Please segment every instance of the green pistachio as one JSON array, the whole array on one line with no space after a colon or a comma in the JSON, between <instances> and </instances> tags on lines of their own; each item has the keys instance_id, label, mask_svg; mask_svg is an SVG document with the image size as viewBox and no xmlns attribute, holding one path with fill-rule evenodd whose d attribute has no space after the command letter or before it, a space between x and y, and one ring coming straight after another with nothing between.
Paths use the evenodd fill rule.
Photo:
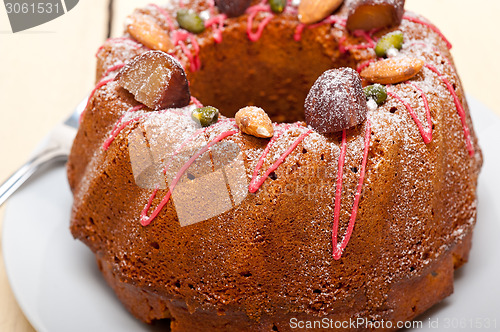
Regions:
<instances>
[{"instance_id":1,"label":"green pistachio","mask_svg":"<svg viewBox=\"0 0 500 332\"><path fill-rule=\"evenodd\" d=\"M380 57L386 57L388 50L393 49L401 50L403 45L404 37L402 31L394 31L381 37L377 44L375 48L376 55Z\"/></svg>"},{"instance_id":2,"label":"green pistachio","mask_svg":"<svg viewBox=\"0 0 500 332\"><path fill-rule=\"evenodd\" d=\"M210 106L205 106L207 107L197 108L193 110L191 115L193 120L198 123L200 123L202 127L207 127L217 122L219 117L219 111L217 108Z\"/></svg>"},{"instance_id":3,"label":"green pistachio","mask_svg":"<svg viewBox=\"0 0 500 332\"><path fill-rule=\"evenodd\" d=\"M283 12L286 6L287 1L285 0L269 0L269 2L271 9L274 13L278 13L278 14Z\"/></svg>"},{"instance_id":4,"label":"green pistachio","mask_svg":"<svg viewBox=\"0 0 500 332\"><path fill-rule=\"evenodd\" d=\"M364 88L364 92L368 100L369 99L373 99L379 106L383 104L386 101L387 97L387 92L385 86L384 86L380 84L374 84Z\"/></svg>"},{"instance_id":5,"label":"green pistachio","mask_svg":"<svg viewBox=\"0 0 500 332\"><path fill-rule=\"evenodd\" d=\"M204 31L205 27L204 21L196 12L191 9L181 8L183 9L178 10L176 17L178 23L180 27L192 33L198 34Z\"/></svg>"}]
</instances>

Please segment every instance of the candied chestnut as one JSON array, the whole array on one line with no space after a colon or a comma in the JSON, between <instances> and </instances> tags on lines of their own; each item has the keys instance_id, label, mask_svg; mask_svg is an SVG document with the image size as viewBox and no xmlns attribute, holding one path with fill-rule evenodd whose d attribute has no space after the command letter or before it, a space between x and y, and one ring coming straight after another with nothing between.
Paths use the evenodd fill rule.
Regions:
<instances>
[{"instance_id":1,"label":"candied chestnut","mask_svg":"<svg viewBox=\"0 0 500 332\"><path fill-rule=\"evenodd\" d=\"M180 63L173 57L168 54L161 51L150 51L134 58L131 62L121 69L116 78L119 85L134 95L135 99L154 110L158 110L166 108L174 108L187 106L189 104L191 97L185 72Z\"/></svg>"},{"instance_id":2,"label":"candied chestnut","mask_svg":"<svg viewBox=\"0 0 500 332\"><path fill-rule=\"evenodd\" d=\"M305 115L306 123L318 132L323 134L336 132L350 128L361 123L366 120L367 114L366 96L362 88L361 79L358 73L354 70L350 68L341 68L326 71L318 78L310 90L305 102Z\"/></svg>"},{"instance_id":3,"label":"candied chestnut","mask_svg":"<svg viewBox=\"0 0 500 332\"><path fill-rule=\"evenodd\" d=\"M215 5L216 5L220 12L225 14L229 17L237 17L243 15L248 7L250 6L251 2L251 0L215 0Z\"/></svg>"},{"instance_id":4,"label":"candied chestnut","mask_svg":"<svg viewBox=\"0 0 500 332\"><path fill-rule=\"evenodd\" d=\"M401 22L404 12L404 8L405 0L352 0L349 4L349 10L346 25L349 30L352 31L360 29L367 31L380 28L398 26Z\"/></svg>"}]
</instances>

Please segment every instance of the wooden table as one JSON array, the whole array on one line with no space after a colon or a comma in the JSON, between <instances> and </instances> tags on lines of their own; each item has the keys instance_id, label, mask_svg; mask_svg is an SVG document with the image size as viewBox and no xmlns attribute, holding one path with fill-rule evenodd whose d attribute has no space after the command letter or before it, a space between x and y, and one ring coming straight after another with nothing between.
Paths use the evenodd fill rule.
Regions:
<instances>
[{"instance_id":1,"label":"wooden table","mask_svg":"<svg viewBox=\"0 0 500 332\"><path fill-rule=\"evenodd\" d=\"M5 10L0 5L0 157L0 182L26 160L39 141L60 121L65 117L93 86L95 67L94 53L108 35L108 23L111 28L111 36L121 35L123 18L135 8L148 3L152 0L114 0L111 12L109 8L109 0L82 0L75 8L62 17L38 27L15 34L11 34ZM498 61L500 50L499 24L500 1L492 0L407 0L406 8L421 13L436 23L454 45L452 52L467 93L478 99L500 116L500 104L496 99L500 92L497 81L500 76L500 65ZM23 332L33 330L16 303L6 277L2 255L0 255L0 331ZM4 210L0 207L0 230Z\"/></svg>"}]
</instances>

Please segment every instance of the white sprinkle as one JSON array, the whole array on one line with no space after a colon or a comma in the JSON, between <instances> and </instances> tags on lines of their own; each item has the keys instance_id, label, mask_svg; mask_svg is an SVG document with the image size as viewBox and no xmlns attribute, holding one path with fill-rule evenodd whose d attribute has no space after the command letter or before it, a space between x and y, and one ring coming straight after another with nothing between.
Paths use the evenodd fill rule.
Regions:
<instances>
[{"instance_id":1,"label":"white sprinkle","mask_svg":"<svg viewBox=\"0 0 500 332\"><path fill-rule=\"evenodd\" d=\"M367 101L367 106L369 110L369 111L373 111L377 109L378 107L378 106L375 100L371 98Z\"/></svg>"},{"instance_id":2,"label":"white sprinkle","mask_svg":"<svg viewBox=\"0 0 500 332\"><path fill-rule=\"evenodd\" d=\"M386 51L386 54L389 59L390 58L397 56L399 53L399 51L395 48L391 48Z\"/></svg>"},{"instance_id":3,"label":"white sprinkle","mask_svg":"<svg viewBox=\"0 0 500 332\"><path fill-rule=\"evenodd\" d=\"M199 16L204 20L208 20L210 18L210 14L209 10L205 10L205 11L200 12Z\"/></svg>"}]
</instances>

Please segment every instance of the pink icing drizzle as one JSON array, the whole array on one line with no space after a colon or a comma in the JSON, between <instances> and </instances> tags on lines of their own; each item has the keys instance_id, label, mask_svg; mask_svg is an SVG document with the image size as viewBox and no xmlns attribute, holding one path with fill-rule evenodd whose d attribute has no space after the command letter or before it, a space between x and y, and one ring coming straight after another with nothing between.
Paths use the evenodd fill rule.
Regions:
<instances>
[{"instance_id":1,"label":"pink icing drizzle","mask_svg":"<svg viewBox=\"0 0 500 332\"><path fill-rule=\"evenodd\" d=\"M360 36L364 38L366 42L366 44L362 44L358 46L364 46L366 45L367 48L373 48L376 46L376 42L374 38L373 37L374 33L379 29L375 29L368 32L367 32L363 30L357 30L352 33L356 36Z\"/></svg>"},{"instance_id":2,"label":"pink icing drizzle","mask_svg":"<svg viewBox=\"0 0 500 332\"><path fill-rule=\"evenodd\" d=\"M176 156L184 147L188 143L193 139L199 135L204 133L211 127L204 127L196 131L185 140L183 142L173 153L172 157ZM150 197L146 206L141 215L141 219L146 219L146 215L157 192L159 185L154 190ZM212 128L226 122L235 122L235 119L225 119L218 121ZM166 173L171 163L172 159L170 159L163 170L163 174L167 174ZM152 217L148 224L154 219Z\"/></svg>"},{"instance_id":3,"label":"pink icing drizzle","mask_svg":"<svg viewBox=\"0 0 500 332\"><path fill-rule=\"evenodd\" d=\"M175 44L173 45L178 45L180 41L185 41L190 38L190 34L188 31L181 29L177 30L172 31L171 35L172 41Z\"/></svg>"},{"instance_id":4,"label":"pink icing drizzle","mask_svg":"<svg viewBox=\"0 0 500 332\"><path fill-rule=\"evenodd\" d=\"M294 35L294 40L296 41L300 41L302 37L302 34L305 28L306 28L306 24L301 23L296 27Z\"/></svg>"},{"instance_id":5,"label":"pink icing drizzle","mask_svg":"<svg viewBox=\"0 0 500 332\"><path fill-rule=\"evenodd\" d=\"M406 83L414 87L421 95L426 113L427 128L426 130L424 129L422 124L420 121L416 121L417 125L418 126L423 138L424 142L427 143L432 141L432 131L433 131L432 127L432 122L428 100L425 94L422 89L419 88L416 84L409 82Z\"/></svg>"},{"instance_id":6,"label":"pink icing drizzle","mask_svg":"<svg viewBox=\"0 0 500 332\"><path fill-rule=\"evenodd\" d=\"M182 51L187 57L190 64L190 69L195 72L201 68L201 63L199 56L200 47L196 38L192 33L182 29L177 29L168 13L161 7L155 4L149 4L153 7L164 17L171 32L172 43L176 46L180 46ZM205 27L212 27L214 39L216 43L220 43L222 40L222 32L224 28L224 22L227 17L224 13L219 15L215 15L206 21L205 22ZM214 14L214 2L210 0L209 4L211 13ZM191 43L192 51L188 49L184 42L189 41Z\"/></svg>"},{"instance_id":7,"label":"pink icing drizzle","mask_svg":"<svg viewBox=\"0 0 500 332\"><path fill-rule=\"evenodd\" d=\"M445 84L448 90L452 96L457 109L457 111L461 120L467 147L470 156L473 157L475 153L475 150L470 138L470 131L468 125L466 121L466 115L462 105L453 87L447 78L440 72L439 72L437 68L430 64L426 62L425 66L438 75L438 76Z\"/></svg>"},{"instance_id":8,"label":"pink icing drizzle","mask_svg":"<svg viewBox=\"0 0 500 332\"><path fill-rule=\"evenodd\" d=\"M129 113L135 112L143 108L145 106L143 105L137 105L125 113L115 124L112 130L110 135L105 141L103 144L102 149L106 151L114 140L125 127L129 124L135 121L137 121L146 116L146 114L136 117L127 121L123 123L122 122L125 116Z\"/></svg>"},{"instance_id":9,"label":"pink icing drizzle","mask_svg":"<svg viewBox=\"0 0 500 332\"><path fill-rule=\"evenodd\" d=\"M227 17L224 13L219 15L215 16L205 21L205 27L213 27L213 33L214 39L216 43L221 43L222 41L222 32L224 28L224 22Z\"/></svg>"},{"instance_id":10,"label":"pink icing drizzle","mask_svg":"<svg viewBox=\"0 0 500 332\"><path fill-rule=\"evenodd\" d=\"M345 162L347 145L346 138L346 130L343 131L342 136L342 143L338 166L337 182L335 199L334 218L332 232L332 239L333 257L335 260L339 260L351 237L354 227L358 211L358 208L366 170L371 133L371 125L370 120L367 120L366 125L366 129L364 141L364 151L361 169L360 172L360 176L348 226L345 234L340 244L337 243L337 235L339 226L340 212L341 192L343 176L343 169Z\"/></svg>"},{"instance_id":11,"label":"pink icing drizzle","mask_svg":"<svg viewBox=\"0 0 500 332\"><path fill-rule=\"evenodd\" d=\"M267 2L263 0L260 4L253 6L249 7L246 11L247 14L249 14L247 22L247 35L250 41L254 42L258 41L261 37L264 29L268 23L272 20L274 16L271 11L270 6L265 4ZM265 12L270 14L261 21L258 25L257 31L253 32L253 28L254 20L256 16L259 12Z\"/></svg>"},{"instance_id":12,"label":"pink icing drizzle","mask_svg":"<svg viewBox=\"0 0 500 332\"><path fill-rule=\"evenodd\" d=\"M281 135L291 127L291 125L284 125L282 130L275 134L269 142L259 160L253 173L252 179L250 183L249 190L251 193L255 193L261 186L265 181L270 174L274 171L283 163L286 158L297 146L302 140L312 132L312 130L308 130L307 132L301 134L287 150L279 157L275 163L268 168L260 178L258 178L258 174L271 147Z\"/></svg>"},{"instance_id":13,"label":"pink icing drizzle","mask_svg":"<svg viewBox=\"0 0 500 332\"><path fill-rule=\"evenodd\" d=\"M153 191L149 198L147 203L144 208L141 212L140 217L140 221L142 226L148 226L156 216L159 212L155 215L153 216L147 217L147 212L148 212L157 193L159 189L156 187ZM170 198L169 192L168 194L167 192L168 198ZM168 200L163 204L165 205L168 201Z\"/></svg>"},{"instance_id":14,"label":"pink icing drizzle","mask_svg":"<svg viewBox=\"0 0 500 332\"><path fill-rule=\"evenodd\" d=\"M215 1L213 0L208 0L209 8L210 13L212 17L208 19L205 23L205 27L213 27L214 31L213 32L214 39L216 43L218 43L222 42L222 32L224 28L224 22L227 17L227 15L223 14L216 15L215 5Z\"/></svg>"},{"instance_id":15,"label":"pink icing drizzle","mask_svg":"<svg viewBox=\"0 0 500 332\"><path fill-rule=\"evenodd\" d=\"M91 92L88 98L87 105L86 103L85 109L81 114L79 120L80 124L90 104L90 102L96 91L110 82L114 80L114 78L110 78L108 79L102 80L99 82L97 84L93 90Z\"/></svg>"},{"instance_id":16,"label":"pink icing drizzle","mask_svg":"<svg viewBox=\"0 0 500 332\"><path fill-rule=\"evenodd\" d=\"M220 134L211 141L204 147L190 158L182 168L178 172L171 184L169 190L160 203L148 218L147 213L149 209L156 193L158 189L154 190L153 194L148 201L148 203L144 209L141 213L140 218L142 226L148 226L151 222L159 213L167 203L169 200L175 187L182 176L185 172L199 156L206 152L211 147L218 142L229 136L239 133L239 130L233 130L231 131L227 131Z\"/></svg>"},{"instance_id":17,"label":"pink icing drizzle","mask_svg":"<svg viewBox=\"0 0 500 332\"><path fill-rule=\"evenodd\" d=\"M201 108L203 107L203 105L198 99L193 96L191 96L191 104L192 102L195 106L196 104L196 107Z\"/></svg>"},{"instance_id":18,"label":"pink icing drizzle","mask_svg":"<svg viewBox=\"0 0 500 332\"><path fill-rule=\"evenodd\" d=\"M470 156L472 157L474 155L475 151L470 138L470 131L466 122L466 116L464 111L463 106L459 100L457 95L453 87L448 80L442 73L438 71L436 67L432 65L427 63L426 66L428 68L438 75L443 82L444 82L453 98L457 109L457 113L459 114L463 128L466 141L467 148ZM445 59L445 60L450 68L453 69L453 66L449 58L442 54L440 50L436 48L431 46L431 49ZM425 47L429 47L429 45L422 42L414 42L409 45L411 46L415 45ZM425 98L423 103L427 103L427 99ZM423 97L425 96L423 93Z\"/></svg>"},{"instance_id":19,"label":"pink icing drizzle","mask_svg":"<svg viewBox=\"0 0 500 332\"><path fill-rule=\"evenodd\" d=\"M113 66L112 66L106 70L106 71L102 76L102 77L106 77L112 72L119 69L123 68L126 65L123 63L119 63L121 64L117 64Z\"/></svg>"},{"instance_id":20,"label":"pink icing drizzle","mask_svg":"<svg viewBox=\"0 0 500 332\"><path fill-rule=\"evenodd\" d=\"M388 91L387 94L402 103L406 108L415 122L423 139L426 144L430 143L432 140L432 121L430 113L430 109L428 103L427 97L425 95L422 90L412 83L407 83L417 89L421 93L426 111L427 128L424 128L423 124L418 118L413 108L404 100L400 96L393 92Z\"/></svg>"},{"instance_id":21,"label":"pink icing drizzle","mask_svg":"<svg viewBox=\"0 0 500 332\"><path fill-rule=\"evenodd\" d=\"M434 25L428 22L426 22L420 19L406 15L404 15L403 18L414 23L420 24L424 25L428 27L436 33L443 39L446 44L448 49L452 49L452 45L449 41L438 28Z\"/></svg>"},{"instance_id":22,"label":"pink icing drizzle","mask_svg":"<svg viewBox=\"0 0 500 332\"><path fill-rule=\"evenodd\" d=\"M299 41L301 40L302 34L306 27L308 29L313 29L319 26L326 24L330 24L332 25L337 23L338 24L344 27L346 23L346 19L336 16L332 15L319 22L314 24L308 25L301 23L296 27L294 35L294 39L295 41Z\"/></svg>"},{"instance_id":23,"label":"pink icing drizzle","mask_svg":"<svg viewBox=\"0 0 500 332\"><path fill-rule=\"evenodd\" d=\"M367 67L372 63L378 61L375 59L370 59L368 60L363 62L358 65L356 70L359 74L363 69Z\"/></svg>"},{"instance_id":24,"label":"pink icing drizzle","mask_svg":"<svg viewBox=\"0 0 500 332\"><path fill-rule=\"evenodd\" d=\"M162 8L156 4L149 4L149 6L151 6L155 8L166 20L168 26L171 31L177 30L176 29L176 28L168 13Z\"/></svg>"},{"instance_id":25,"label":"pink icing drizzle","mask_svg":"<svg viewBox=\"0 0 500 332\"><path fill-rule=\"evenodd\" d=\"M357 30L352 33L356 36L365 38L366 43L350 45L344 46L346 39L347 41L347 36L343 35L339 41L339 50L342 54L350 50L355 49L366 49L375 48L376 44L376 42L373 37L373 34L378 30L372 30L368 32L361 30Z\"/></svg>"},{"instance_id":26,"label":"pink icing drizzle","mask_svg":"<svg viewBox=\"0 0 500 332\"><path fill-rule=\"evenodd\" d=\"M205 127L201 128L196 131L185 140L183 142L173 153L172 157L176 156L186 145L196 137L197 137L202 134L206 133L206 132L209 128L213 128L220 125L224 123L231 122L235 123L235 119L226 118L217 122L214 126L210 127ZM166 165L163 171L164 176L165 175L172 161L172 159L170 159Z\"/></svg>"},{"instance_id":27,"label":"pink icing drizzle","mask_svg":"<svg viewBox=\"0 0 500 332\"><path fill-rule=\"evenodd\" d=\"M200 69L201 67L201 61L199 58L199 46L196 40L197 39L190 36L189 38L191 42L191 45L193 49L192 53L187 47L183 41L178 41L178 45L180 45L181 49L188 59L190 63L190 68L192 71L196 71Z\"/></svg>"},{"instance_id":28,"label":"pink icing drizzle","mask_svg":"<svg viewBox=\"0 0 500 332\"><path fill-rule=\"evenodd\" d=\"M179 45L186 56L190 64L190 69L193 71L197 71L201 66L201 62L199 58L199 45L195 36L189 32L185 30L181 29L177 29L168 13L163 9L159 6L155 4L150 4L150 6L154 7L165 19L168 26L171 31L171 38L172 42L175 46ZM192 53L187 47L184 42L189 40L191 44L192 48Z\"/></svg>"},{"instance_id":29,"label":"pink icing drizzle","mask_svg":"<svg viewBox=\"0 0 500 332\"><path fill-rule=\"evenodd\" d=\"M143 47L141 44L130 38L126 37L118 37L114 38L111 38L107 39L107 42L111 42L113 44L120 42L129 42L133 44L136 49ZM96 52L95 56L97 57L99 53L103 48L104 50L104 45L101 45Z\"/></svg>"}]
</instances>

